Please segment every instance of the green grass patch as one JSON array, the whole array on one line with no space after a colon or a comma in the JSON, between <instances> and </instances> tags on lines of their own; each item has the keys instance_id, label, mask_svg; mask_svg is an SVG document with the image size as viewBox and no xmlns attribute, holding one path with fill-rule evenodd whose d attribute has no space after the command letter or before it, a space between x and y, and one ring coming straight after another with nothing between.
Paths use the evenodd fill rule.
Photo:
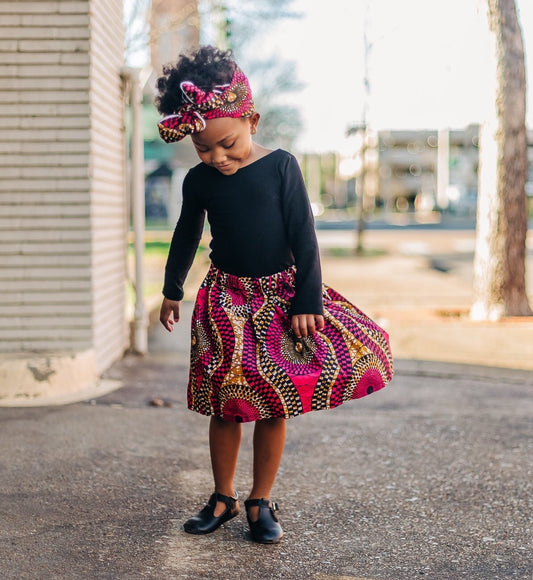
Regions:
<instances>
[{"instance_id":1,"label":"green grass patch","mask_svg":"<svg viewBox=\"0 0 533 580\"><path fill-rule=\"evenodd\" d=\"M358 252L355 248L338 247L334 247L323 250L323 254L326 256L338 258L351 258L355 257L370 258L386 255L387 252L385 250L378 248L364 248Z\"/></svg>"},{"instance_id":2,"label":"green grass patch","mask_svg":"<svg viewBox=\"0 0 533 580\"><path fill-rule=\"evenodd\" d=\"M144 251L145 256L157 256L166 257L168 254L170 246L170 242L158 241L149 241L145 242ZM132 256L134 252L134 244L130 242L128 251Z\"/></svg>"}]
</instances>

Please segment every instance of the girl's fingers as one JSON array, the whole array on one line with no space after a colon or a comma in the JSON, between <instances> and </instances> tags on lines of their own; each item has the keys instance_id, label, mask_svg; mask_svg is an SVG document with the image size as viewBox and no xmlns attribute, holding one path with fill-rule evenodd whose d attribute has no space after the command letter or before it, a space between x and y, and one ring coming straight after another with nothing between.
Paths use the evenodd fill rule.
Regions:
<instances>
[{"instance_id":1,"label":"girl's fingers","mask_svg":"<svg viewBox=\"0 0 533 580\"><path fill-rule=\"evenodd\" d=\"M315 331L315 319L314 315L307 315L306 318L306 334L303 336L307 336L313 334Z\"/></svg>"},{"instance_id":2,"label":"girl's fingers","mask_svg":"<svg viewBox=\"0 0 533 580\"><path fill-rule=\"evenodd\" d=\"M161 314L160 319L160 321L166 329L167 331L172 332L173 328L174 321L168 314L162 315L164 314Z\"/></svg>"},{"instance_id":3,"label":"girl's fingers","mask_svg":"<svg viewBox=\"0 0 533 580\"><path fill-rule=\"evenodd\" d=\"M167 331L172 332L174 323L178 321L180 316L180 306L178 301L171 301L165 298L163 301L160 311L160 321L166 329Z\"/></svg>"},{"instance_id":4,"label":"girl's fingers","mask_svg":"<svg viewBox=\"0 0 533 580\"><path fill-rule=\"evenodd\" d=\"M176 304L178 305L173 307L173 320L174 322L178 322L180 318L180 309L179 302Z\"/></svg>"},{"instance_id":5,"label":"girl's fingers","mask_svg":"<svg viewBox=\"0 0 533 580\"><path fill-rule=\"evenodd\" d=\"M320 315L296 315L291 318L291 326L297 338L311 336L316 330L321 331L324 327L324 318Z\"/></svg>"},{"instance_id":6,"label":"girl's fingers","mask_svg":"<svg viewBox=\"0 0 533 580\"><path fill-rule=\"evenodd\" d=\"M291 326L294 333L297 338L301 338L300 330L299 317L297 316L292 316L291 322Z\"/></svg>"}]
</instances>

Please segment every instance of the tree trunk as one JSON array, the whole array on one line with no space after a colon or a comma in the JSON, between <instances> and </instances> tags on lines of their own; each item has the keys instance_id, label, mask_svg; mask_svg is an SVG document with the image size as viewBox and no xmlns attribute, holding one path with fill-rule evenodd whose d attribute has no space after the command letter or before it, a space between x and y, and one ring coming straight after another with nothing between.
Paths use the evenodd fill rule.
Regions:
<instances>
[{"instance_id":1,"label":"tree trunk","mask_svg":"<svg viewBox=\"0 0 533 580\"><path fill-rule=\"evenodd\" d=\"M474 302L470 316L477 320L496 320L504 316L527 316L532 314L528 301L525 282L525 272L527 220L525 185L527 176L527 138L525 118L526 86L523 42L514 0L487 0L489 27L494 54L488 56L493 57L495 65L495 96L493 109L480 131L480 158L476 249L474 261Z\"/></svg>"}]
</instances>

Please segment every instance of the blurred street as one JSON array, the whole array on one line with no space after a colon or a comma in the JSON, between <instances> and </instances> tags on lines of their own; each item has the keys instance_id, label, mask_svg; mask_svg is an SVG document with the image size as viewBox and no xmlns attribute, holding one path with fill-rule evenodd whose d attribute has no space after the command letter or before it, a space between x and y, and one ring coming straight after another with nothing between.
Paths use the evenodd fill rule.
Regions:
<instances>
[{"instance_id":1,"label":"blurred street","mask_svg":"<svg viewBox=\"0 0 533 580\"><path fill-rule=\"evenodd\" d=\"M322 255L323 280L379 322L389 331L394 354L398 358L439 361L533 370L533 320L529 318L508 318L496 323L473 322L468 317L473 298L472 286L475 233L471 221L455 220L443 226L426 224L394 227L390 223L364 231L364 256L355 256L356 232L345 227L317 228L317 234ZM205 253L197 257L185 286L185 298L192 301L208 267L208 257ZM164 258L151 258L146 261L147 277L157 289L162 286ZM533 234L531 229L528 240L527 285L533 305ZM161 299L159 290L147 302L156 315ZM170 240L170 232L150 232L154 239Z\"/></svg>"}]
</instances>

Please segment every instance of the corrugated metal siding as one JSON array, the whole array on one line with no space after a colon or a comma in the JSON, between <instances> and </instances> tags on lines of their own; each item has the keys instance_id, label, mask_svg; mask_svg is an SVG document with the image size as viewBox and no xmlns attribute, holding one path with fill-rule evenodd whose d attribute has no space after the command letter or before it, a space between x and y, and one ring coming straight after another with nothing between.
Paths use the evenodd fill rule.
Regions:
<instances>
[{"instance_id":1,"label":"corrugated metal siding","mask_svg":"<svg viewBox=\"0 0 533 580\"><path fill-rule=\"evenodd\" d=\"M125 346L124 295L125 264L124 255L125 234L122 124L123 120L120 69L122 62L122 0L0 2L0 352L76 350L95 349L100 371L121 354Z\"/></svg>"}]
</instances>

